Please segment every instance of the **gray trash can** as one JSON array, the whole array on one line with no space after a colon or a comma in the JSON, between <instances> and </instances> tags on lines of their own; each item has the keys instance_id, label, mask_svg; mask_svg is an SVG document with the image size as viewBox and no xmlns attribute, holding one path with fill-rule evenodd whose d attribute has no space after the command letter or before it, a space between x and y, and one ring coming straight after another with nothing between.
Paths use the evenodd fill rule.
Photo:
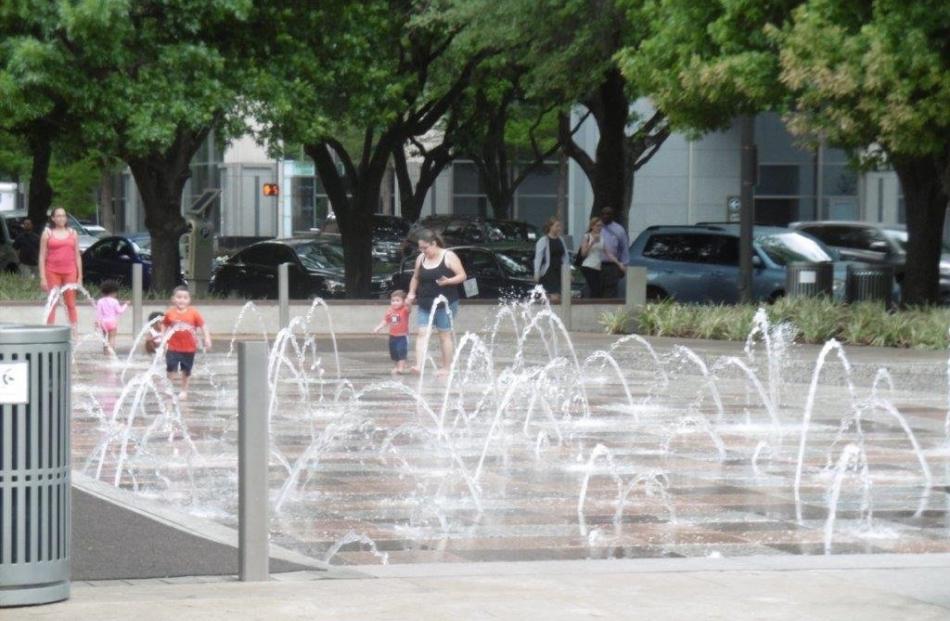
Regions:
<instances>
[{"instance_id":1,"label":"gray trash can","mask_svg":"<svg viewBox=\"0 0 950 621\"><path fill-rule=\"evenodd\" d=\"M894 267L887 265L853 264L847 266L846 285L846 301L850 303L856 302L873 301L883 302L887 306L891 306L893 299Z\"/></svg>"},{"instance_id":2,"label":"gray trash can","mask_svg":"<svg viewBox=\"0 0 950 621\"><path fill-rule=\"evenodd\" d=\"M786 267L786 296L791 297L813 297L821 295L832 296L833 288L834 264L828 261L822 262L791 262Z\"/></svg>"},{"instance_id":3,"label":"gray trash can","mask_svg":"<svg viewBox=\"0 0 950 621\"><path fill-rule=\"evenodd\" d=\"M70 589L69 549L70 545L70 331L69 327L0 324L0 607L48 603L67 599Z\"/></svg>"}]
</instances>

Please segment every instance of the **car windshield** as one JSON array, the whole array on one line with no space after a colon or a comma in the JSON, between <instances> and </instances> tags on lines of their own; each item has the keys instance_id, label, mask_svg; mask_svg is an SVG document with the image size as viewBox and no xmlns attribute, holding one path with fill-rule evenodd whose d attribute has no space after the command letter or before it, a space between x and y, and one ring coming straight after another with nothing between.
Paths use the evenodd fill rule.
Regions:
<instances>
[{"instance_id":1,"label":"car windshield","mask_svg":"<svg viewBox=\"0 0 950 621\"><path fill-rule=\"evenodd\" d=\"M496 255L504 271L510 276L514 278L531 278L533 275L533 269L534 252L529 250L522 251L516 250L508 250L510 251L498 252Z\"/></svg>"},{"instance_id":2,"label":"car windshield","mask_svg":"<svg viewBox=\"0 0 950 621\"><path fill-rule=\"evenodd\" d=\"M404 220L392 218L378 218L374 220L374 237L380 240L387 241L400 241L408 235L410 228L410 224Z\"/></svg>"},{"instance_id":3,"label":"car windshield","mask_svg":"<svg viewBox=\"0 0 950 621\"><path fill-rule=\"evenodd\" d=\"M131 241L137 253L142 256L150 256L151 252L151 240L150 236L139 238L129 241Z\"/></svg>"},{"instance_id":4,"label":"car windshield","mask_svg":"<svg viewBox=\"0 0 950 621\"><path fill-rule=\"evenodd\" d=\"M832 257L817 241L799 233L790 232L773 234L756 237L757 244L768 256L775 263L783 266L790 262L800 261L805 262L812 262L833 261Z\"/></svg>"},{"instance_id":5,"label":"car windshield","mask_svg":"<svg viewBox=\"0 0 950 621\"><path fill-rule=\"evenodd\" d=\"M308 243L294 246L294 249L306 269L328 269L341 268L344 266L342 248L328 244Z\"/></svg>"}]
</instances>

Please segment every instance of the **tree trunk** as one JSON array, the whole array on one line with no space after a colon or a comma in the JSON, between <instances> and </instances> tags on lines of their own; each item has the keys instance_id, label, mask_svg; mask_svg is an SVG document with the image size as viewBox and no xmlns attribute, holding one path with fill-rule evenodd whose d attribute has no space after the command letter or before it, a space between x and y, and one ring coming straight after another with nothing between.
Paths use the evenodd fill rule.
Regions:
<instances>
[{"instance_id":1,"label":"tree trunk","mask_svg":"<svg viewBox=\"0 0 950 621\"><path fill-rule=\"evenodd\" d=\"M192 153L172 158L167 158L154 154L141 158L128 158L127 162L131 170L144 206L146 227L151 237L152 270L151 289L157 292L167 293L180 283L181 261L179 250L179 238L188 231L187 224L181 213L181 204L183 188L190 175L189 163Z\"/></svg>"},{"instance_id":2,"label":"tree trunk","mask_svg":"<svg viewBox=\"0 0 950 621\"><path fill-rule=\"evenodd\" d=\"M28 199L28 216L37 231L41 232L49 222L48 213L52 204L53 190L49 183L49 169L51 161L52 147L52 136L42 129L38 129L29 137L29 145L32 155L32 163Z\"/></svg>"},{"instance_id":3,"label":"tree trunk","mask_svg":"<svg viewBox=\"0 0 950 621\"><path fill-rule=\"evenodd\" d=\"M894 166L900 180L906 206L908 238L905 275L902 285L902 304L907 305L921 305L939 302L939 268L945 217L948 204L948 193L940 182L946 167L937 157L909 157L893 158Z\"/></svg>"},{"instance_id":4,"label":"tree trunk","mask_svg":"<svg viewBox=\"0 0 950 621\"><path fill-rule=\"evenodd\" d=\"M600 133L595 155L596 164L590 179L593 192L592 216L599 215L603 208L612 207L616 212L618 221L626 225L630 204L625 202L627 157L625 146L630 103L624 90L625 82L618 68L612 68L608 72L588 106L594 117Z\"/></svg>"},{"instance_id":5,"label":"tree trunk","mask_svg":"<svg viewBox=\"0 0 950 621\"><path fill-rule=\"evenodd\" d=\"M113 182L111 170L107 168L103 170L100 181L99 202L99 224L111 233L116 233L116 218L115 207L113 199Z\"/></svg>"},{"instance_id":6,"label":"tree trunk","mask_svg":"<svg viewBox=\"0 0 950 621\"><path fill-rule=\"evenodd\" d=\"M372 220L370 216L375 213L379 204L381 183L385 173L386 164L392 151L392 132L386 134L374 145L370 144L372 132L368 130L364 148L364 153L360 166L355 166L340 144L328 141L305 145L304 150L314 161L318 175L328 195L338 223L344 255L346 298L363 299L371 297L373 265L372 254ZM341 173L330 151L331 147L343 161L343 172Z\"/></svg>"}]
</instances>

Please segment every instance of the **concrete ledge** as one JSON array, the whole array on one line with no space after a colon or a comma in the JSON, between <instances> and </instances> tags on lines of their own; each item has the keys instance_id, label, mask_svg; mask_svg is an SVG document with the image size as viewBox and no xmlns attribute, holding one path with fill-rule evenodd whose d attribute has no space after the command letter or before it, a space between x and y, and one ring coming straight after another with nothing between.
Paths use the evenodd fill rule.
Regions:
<instances>
[{"instance_id":1,"label":"concrete ledge","mask_svg":"<svg viewBox=\"0 0 950 621\"><path fill-rule=\"evenodd\" d=\"M274 301L255 301L253 310L247 310L238 323L245 302L218 301L197 301L194 306L202 313L213 336L219 338L235 333L252 334L265 331L270 335L277 333L279 322L279 309ZM313 333L324 334L329 333L331 326L336 334L369 333L382 317L388 304L386 300L330 300L325 308L317 308L313 312L309 328ZM575 301L571 306L571 330L579 332L604 332L599 321L604 312L622 310L622 303L609 301L591 300L583 303ZM494 322L500 305L490 301L475 300L462 302L458 322L458 331L479 331L489 328ZM33 324L44 323L44 304L40 302L1 302L0 315L7 322ZM94 325L94 308L89 304L78 304L80 332L91 331ZM170 305L166 303L147 301L143 309L143 321L153 312L164 312ZM291 303L290 311L291 317L304 316L311 310L311 303L296 301ZM132 328L132 311L123 314L119 321L119 335L130 335ZM499 325L500 332L510 333L514 330L510 321L502 321ZM58 322L65 322L65 312L61 308L57 314ZM562 309L554 305L555 312L561 315Z\"/></svg>"}]
</instances>

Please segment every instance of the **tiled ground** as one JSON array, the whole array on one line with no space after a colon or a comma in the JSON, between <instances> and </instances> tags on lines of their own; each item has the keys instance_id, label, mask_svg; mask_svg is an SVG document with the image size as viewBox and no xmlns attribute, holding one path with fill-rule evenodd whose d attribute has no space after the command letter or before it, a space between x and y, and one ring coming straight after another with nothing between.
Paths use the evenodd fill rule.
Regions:
<instances>
[{"instance_id":1,"label":"tiled ground","mask_svg":"<svg viewBox=\"0 0 950 621\"><path fill-rule=\"evenodd\" d=\"M552 328L545 334L482 336L484 348L471 355L470 339L451 379L390 377L384 339L341 338L339 379L330 340L286 342L275 370L277 394L272 411L271 499L273 541L337 563L458 561L803 554L950 551L950 459L944 433L945 383L909 393L882 387L873 405L869 385L857 385L852 403L840 364L830 358L816 395L801 474L800 502L796 502L794 484L809 375L779 379L792 357L818 354L789 351L774 369L771 384L762 348L749 362L766 396L776 395L775 423L757 388L736 366L716 365L711 352L698 351L714 371L709 381L686 353L661 352L659 369L645 349L631 340L615 348L610 359L593 352L610 348L603 339L573 336L576 356ZM179 404L143 355L112 363L90 348L80 348L75 363L73 448L75 468L119 485L178 505L192 513L234 525L236 508L236 360L223 342L200 362L190 399ZM905 417L930 471L929 482L907 435L889 405ZM829 521L835 484L840 485L834 524ZM862 412L859 433L854 422L855 406Z\"/></svg>"}]
</instances>

